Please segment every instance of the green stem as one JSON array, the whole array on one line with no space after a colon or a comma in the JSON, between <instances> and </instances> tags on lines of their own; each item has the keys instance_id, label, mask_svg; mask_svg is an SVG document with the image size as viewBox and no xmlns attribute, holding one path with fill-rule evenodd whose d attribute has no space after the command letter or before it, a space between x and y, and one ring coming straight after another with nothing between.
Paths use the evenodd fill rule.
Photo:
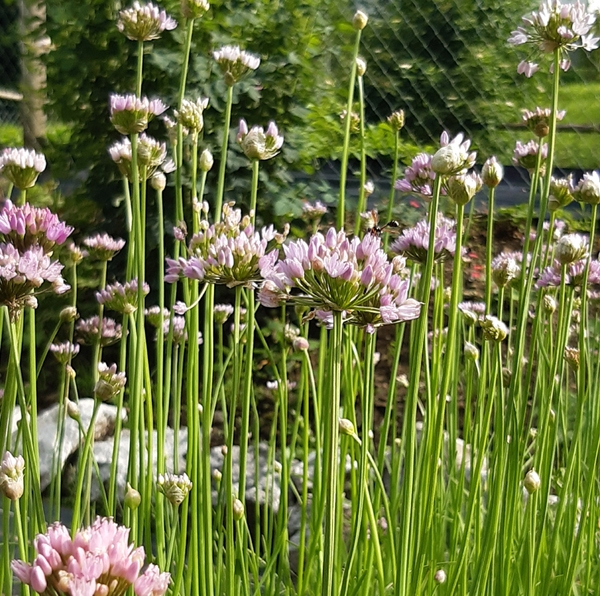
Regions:
<instances>
[{"instance_id":1,"label":"green stem","mask_svg":"<svg viewBox=\"0 0 600 596\"><path fill-rule=\"evenodd\" d=\"M214 221L218 221L221 219L224 194L225 178L229 132L231 121L233 98L233 87L228 85L226 104L222 143L221 148L219 170L217 191L216 196L213 214Z\"/></svg>"}]
</instances>

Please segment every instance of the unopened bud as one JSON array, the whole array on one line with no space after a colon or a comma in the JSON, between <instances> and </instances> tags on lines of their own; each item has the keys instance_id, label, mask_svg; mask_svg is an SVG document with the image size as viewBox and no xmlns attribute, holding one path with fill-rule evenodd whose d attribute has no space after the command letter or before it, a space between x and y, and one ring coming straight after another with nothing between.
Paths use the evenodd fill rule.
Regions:
<instances>
[{"instance_id":1,"label":"unopened bud","mask_svg":"<svg viewBox=\"0 0 600 596\"><path fill-rule=\"evenodd\" d=\"M352 21L353 27L357 30L363 30L367 24L368 20L368 15L360 10L357 10L354 16Z\"/></svg>"},{"instance_id":2,"label":"unopened bud","mask_svg":"<svg viewBox=\"0 0 600 596\"><path fill-rule=\"evenodd\" d=\"M502 384L504 388L508 388L510 386L512 378L512 373L508 368L504 367L503 369L502 367Z\"/></svg>"},{"instance_id":3,"label":"unopened bud","mask_svg":"<svg viewBox=\"0 0 600 596\"><path fill-rule=\"evenodd\" d=\"M488 341L501 342L508 336L508 329L502 321L495 317L490 315L486 315L485 319L480 322L484 339Z\"/></svg>"},{"instance_id":4,"label":"unopened bud","mask_svg":"<svg viewBox=\"0 0 600 596\"><path fill-rule=\"evenodd\" d=\"M309 343L307 339L303 337L298 337L293 340L293 349L296 350L308 350L309 348Z\"/></svg>"},{"instance_id":5,"label":"unopened bud","mask_svg":"<svg viewBox=\"0 0 600 596\"><path fill-rule=\"evenodd\" d=\"M73 306L69 306L62 309L60 313L59 318L62 323L71 322L78 318L77 308Z\"/></svg>"},{"instance_id":6,"label":"unopened bud","mask_svg":"<svg viewBox=\"0 0 600 596\"><path fill-rule=\"evenodd\" d=\"M213 155L208 149L204 149L201 154L199 162L199 166L201 171L207 172L211 170L213 166L214 162Z\"/></svg>"},{"instance_id":7,"label":"unopened bud","mask_svg":"<svg viewBox=\"0 0 600 596\"><path fill-rule=\"evenodd\" d=\"M222 479L222 473L220 470L216 469L215 468L212 472L212 477L215 482L219 483Z\"/></svg>"},{"instance_id":8,"label":"unopened bud","mask_svg":"<svg viewBox=\"0 0 600 596\"><path fill-rule=\"evenodd\" d=\"M566 265L582 259L588 256L587 247L588 249L588 243L587 238L580 234L567 234L561 238L556 246L555 255L556 259L563 265Z\"/></svg>"},{"instance_id":9,"label":"unopened bud","mask_svg":"<svg viewBox=\"0 0 600 596\"><path fill-rule=\"evenodd\" d=\"M228 449L227 445L222 445L221 448L221 453L224 457L227 456L228 450Z\"/></svg>"},{"instance_id":10,"label":"unopened bud","mask_svg":"<svg viewBox=\"0 0 600 596\"><path fill-rule=\"evenodd\" d=\"M545 311L549 314L551 314L555 312L557 308L557 299L552 296L546 293L543 298L543 307Z\"/></svg>"},{"instance_id":11,"label":"unopened bud","mask_svg":"<svg viewBox=\"0 0 600 596\"><path fill-rule=\"evenodd\" d=\"M19 499L23 494L24 490L24 472L25 462L21 454L15 457L8 451L6 451L0 463L0 492L10 500L15 501Z\"/></svg>"},{"instance_id":12,"label":"unopened bud","mask_svg":"<svg viewBox=\"0 0 600 596\"><path fill-rule=\"evenodd\" d=\"M495 156L493 156L486 161L482 167L481 176L483 183L490 188L494 188L499 185L504 175L504 169L501 163L498 162Z\"/></svg>"},{"instance_id":13,"label":"unopened bud","mask_svg":"<svg viewBox=\"0 0 600 596\"><path fill-rule=\"evenodd\" d=\"M244 517L244 505L241 500L236 498L235 500L234 498L232 509L234 520L239 521Z\"/></svg>"},{"instance_id":14,"label":"unopened bud","mask_svg":"<svg viewBox=\"0 0 600 596\"><path fill-rule=\"evenodd\" d=\"M162 192L166 186L166 177L164 173L159 171L159 172L154 173L150 180L150 183L153 189L159 192Z\"/></svg>"},{"instance_id":15,"label":"unopened bud","mask_svg":"<svg viewBox=\"0 0 600 596\"><path fill-rule=\"evenodd\" d=\"M523 484L529 494L533 494L535 492L539 489L541 485L541 481L540 477L536 471L532 468L526 475L524 479Z\"/></svg>"},{"instance_id":16,"label":"unopened bud","mask_svg":"<svg viewBox=\"0 0 600 596\"><path fill-rule=\"evenodd\" d=\"M405 115L403 110L399 110L394 112L389 116L388 115L387 121L390 126L394 132L397 132L403 128L405 123Z\"/></svg>"},{"instance_id":17,"label":"unopened bud","mask_svg":"<svg viewBox=\"0 0 600 596\"><path fill-rule=\"evenodd\" d=\"M139 492L135 489L127 482L127 490L125 495L124 502L125 506L133 510L137 509L141 503L141 496Z\"/></svg>"},{"instance_id":18,"label":"unopened bud","mask_svg":"<svg viewBox=\"0 0 600 596\"><path fill-rule=\"evenodd\" d=\"M442 584L446 582L447 577L445 571L442 569L438 569L434 575L434 581L439 584Z\"/></svg>"},{"instance_id":19,"label":"unopened bud","mask_svg":"<svg viewBox=\"0 0 600 596\"><path fill-rule=\"evenodd\" d=\"M478 360L479 356L479 349L473 344L467 341L464 347L464 354L466 359L474 362L474 361Z\"/></svg>"},{"instance_id":20,"label":"unopened bud","mask_svg":"<svg viewBox=\"0 0 600 596\"><path fill-rule=\"evenodd\" d=\"M76 421L80 420L80 409L78 404L70 400L67 400L66 407L68 416L72 419Z\"/></svg>"},{"instance_id":21,"label":"unopened bud","mask_svg":"<svg viewBox=\"0 0 600 596\"><path fill-rule=\"evenodd\" d=\"M357 76L361 77L365 74L367 67L367 65L366 60L361 57L357 57L356 60Z\"/></svg>"},{"instance_id":22,"label":"unopened bud","mask_svg":"<svg viewBox=\"0 0 600 596\"><path fill-rule=\"evenodd\" d=\"M339 418L339 429L341 433L350 436L355 436L356 434L355 428L353 423L349 419L343 418Z\"/></svg>"},{"instance_id":23,"label":"unopened bud","mask_svg":"<svg viewBox=\"0 0 600 596\"><path fill-rule=\"evenodd\" d=\"M564 350L564 358L567 363L573 370L577 371L580 366L580 353L579 349L572 347L566 346Z\"/></svg>"}]
</instances>

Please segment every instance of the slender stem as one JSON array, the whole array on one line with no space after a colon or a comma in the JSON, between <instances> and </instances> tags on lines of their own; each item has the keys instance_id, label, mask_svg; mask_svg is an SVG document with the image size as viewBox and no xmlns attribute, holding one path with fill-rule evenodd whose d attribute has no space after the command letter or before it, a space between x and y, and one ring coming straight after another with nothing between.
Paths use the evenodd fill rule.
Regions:
<instances>
[{"instance_id":1,"label":"slender stem","mask_svg":"<svg viewBox=\"0 0 600 596\"><path fill-rule=\"evenodd\" d=\"M218 183L213 215L215 221L220 220L224 195L225 177L227 157L227 152L233 100L233 87L228 85L226 104L222 143L221 148L219 170Z\"/></svg>"},{"instance_id":2,"label":"slender stem","mask_svg":"<svg viewBox=\"0 0 600 596\"><path fill-rule=\"evenodd\" d=\"M400 138L400 132L396 130L394 137L394 153L391 180L390 191L388 201L388 208L387 212L386 223L392 221L393 217L395 193L395 184L398 170ZM389 234L384 234L383 245L384 251L387 251L389 243Z\"/></svg>"}]
</instances>

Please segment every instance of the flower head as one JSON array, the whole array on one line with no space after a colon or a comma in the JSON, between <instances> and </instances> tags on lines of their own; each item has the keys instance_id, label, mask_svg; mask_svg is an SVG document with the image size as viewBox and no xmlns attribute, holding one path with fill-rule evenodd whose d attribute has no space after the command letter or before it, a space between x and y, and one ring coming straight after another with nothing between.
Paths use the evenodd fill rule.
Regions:
<instances>
[{"instance_id":1,"label":"flower head","mask_svg":"<svg viewBox=\"0 0 600 596\"><path fill-rule=\"evenodd\" d=\"M80 346L77 344L73 344L70 342L66 341L59 344L54 344L54 343L50 345L50 351L61 364L66 364L70 363L71 359L77 355L80 350Z\"/></svg>"},{"instance_id":2,"label":"flower head","mask_svg":"<svg viewBox=\"0 0 600 596\"><path fill-rule=\"evenodd\" d=\"M578 183L573 192L573 196L577 201L594 205L600 204L600 177L597 171L584 174L582 179Z\"/></svg>"},{"instance_id":3,"label":"flower head","mask_svg":"<svg viewBox=\"0 0 600 596\"><path fill-rule=\"evenodd\" d=\"M86 345L93 345L100 339L100 346L107 346L113 344L122 337L122 326L116 323L114 319L108 318L103 318L100 330L98 314L90 318L78 320L75 326L75 330L77 334L79 343Z\"/></svg>"},{"instance_id":4,"label":"flower head","mask_svg":"<svg viewBox=\"0 0 600 596\"><path fill-rule=\"evenodd\" d=\"M462 133L458 134L455 138L450 141L448 133L444 131L441 136L440 142L441 146L439 150L434 154L431 160L431 168L437 174L448 176L462 174L474 165L476 157L476 152L469 153L470 140L463 141L464 137Z\"/></svg>"},{"instance_id":5,"label":"flower head","mask_svg":"<svg viewBox=\"0 0 600 596\"><path fill-rule=\"evenodd\" d=\"M470 172L451 176L446 179L445 184L447 195L456 205L466 205L479 191L482 186L482 178L475 172Z\"/></svg>"},{"instance_id":6,"label":"flower head","mask_svg":"<svg viewBox=\"0 0 600 596\"><path fill-rule=\"evenodd\" d=\"M419 153L412 161L411 165L406 168L404 174L404 179L396 181L395 188L402 192L416 194L426 200L431 200L433 189L433 182L436 178L436 174L431 166L432 156L426 153Z\"/></svg>"},{"instance_id":7,"label":"flower head","mask_svg":"<svg viewBox=\"0 0 600 596\"><path fill-rule=\"evenodd\" d=\"M21 454L15 457L8 451L6 451L0 463L0 492L6 497L11 500L17 500L22 496L24 489L24 474L25 462Z\"/></svg>"},{"instance_id":8,"label":"flower head","mask_svg":"<svg viewBox=\"0 0 600 596\"><path fill-rule=\"evenodd\" d=\"M259 293L259 300L264 306L273 307L284 301L291 301L312 311L309 317L316 317L328 325L335 311L343 313L344 322L366 327L369 332L380 325L410 320L418 317L420 313L420 303L408 298L409 282L394 272L397 264L390 262L381 246L381 241L376 235L368 234L361 241L358 237L347 238L344 232L330 228L326 235L317 232L310 239L309 243L299 240L283 246L285 257L280 259L265 259L262 264L262 273L265 281Z\"/></svg>"},{"instance_id":9,"label":"flower head","mask_svg":"<svg viewBox=\"0 0 600 596\"><path fill-rule=\"evenodd\" d=\"M225 46L218 50L213 52L213 56L220 68L224 76L225 83L229 86L233 86L237 82L247 73L252 70L256 70L260 64L260 58L254 55L241 50L238 46Z\"/></svg>"},{"instance_id":10,"label":"flower head","mask_svg":"<svg viewBox=\"0 0 600 596\"><path fill-rule=\"evenodd\" d=\"M183 99L179 110L175 110L174 113L177 122L193 133L198 133L204 128L203 113L206 108L207 108L209 100L205 98L198 97L195 101Z\"/></svg>"},{"instance_id":11,"label":"flower head","mask_svg":"<svg viewBox=\"0 0 600 596\"><path fill-rule=\"evenodd\" d=\"M518 166L525 168L532 174L535 170L540 149L539 144L534 141L529 141L528 143L524 144L517 140L513 156L513 163ZM541 161L540 175L544 175L545 171L545 164L544 160L547 158L548 148L547 144L543 144L541 151Z\"/></svg>"},{"instance_id":12,"label":"flower head","mask_svg":"<svg viewBox=\"0 0 600 596\"><path fill-rule=\"evenodd\" d=\"M559 260L555 260L552 266L545 268L534 285L537 289L560 286L561 282L562 266ZM588 260L585 258L580 260L566 264L565 275L565 284L576 287L582 286L585 270ZM596 285L600 284L600 261L596 260L589 261L589 269L587 281L588 285Z\"/></svg>"},{"instance_id":13,"label":"flower head","mask_svg":"<svg viewBox=\"0 0 600 596\"><path fill-rule=\"evenodd\" d=\"M522 253L502 252L491 261L491 277L498 287L506 287L521 276L521 269Z\"/></svg>"},{"instance_id":14,"label":"flower head","mask_svg":"<svg viewBox=\"0 0 600 596\"><path fill-rule=\"evenodd\" d=\"M164 494L168 501L175 506L179 506L189 493L192 488L192 483L186 473L181 475L167 474L158 476L157 485L159 491Z\"/></svg>"},{"instance_id":15,"label":"flower head","mask_svg":"<svg viewBox=\"0 0 600 596\"><path fill-rule=\"evenodd\" d=\"M139 574L144 566L145 552L143 547L135 548L133 544L128 544L129 529L118 525L110 518L98 518L90 527L79 530L72 539L69 530L58 521L47 528L46 534L40 534L33 540L36 556L32 564L17 560L11 562L11 568L18 579L40 594L91 596L103 594L123 595L132 585L136 596L162 596L167 590L170 577L168 573L162 573L153 565L148 566L143 574Z\"/></svg>"},{"instance_id":16,"label":"flower head","mask_svg":"<svg viewBox=\"0 0 600 596\"><path fill-rule=\"evenodd\" d=\"M94 396L101 401L107 401L119 394L126 384L126 376L124 372L117 372L117 368L116 364L107 365L106 363L100 362L98 365L98 379L94 388Z\"/></svg>"},{"instance_id":17,"label":"flower head","mask_svg":"<svg viewBox=\"0 0 600 596\"><path fill-rule=\"evenodd\" d=\"M181 5L181 13L184 18L193 19L199 18L205 14L209 10L210 6L208 0L182 0Z\"/></svg>"},{"instance_id":18,"label":"flower head","mask_svg":"<svg viewBox=\"0 0 600 596\"><path fill-rule=\"evenodd\" d=\"M390 247L392 252L400 254L413 261L419 263L425 263L427 259L427 254L429 249L430 231L430 224L426 220L422 220L413 227L403 230L402 235L397 238ZM456 245L456 239L455 222L438 214L436 222L434 246L434 258L435 262L442 262L454 256Z\"/></svg>"},{"instance_id":19,"label":"flower head","mask_svg":"<svg viewBox=\"0 0 600 596\"><path fill-rule=\"evenodd\" d=\"M487 160L482 167L481 176L483 183L490 188L494 188L499 185L503 178L504 174L504 169L502 165L495 156L493 156Z\"/></svg>"},{"instance_id":20,"label":"flower head","mask_svg":"<svg viewBox=\"0 0 600 596\"><path fill-rule=\"evenodd\" d=\"M152 3L142 4L136 0L132 7L120 11L117 26L118 30L123 33L130 39L136 41L148 41L158 39L163 31L168 30L174 30L177 26L177 22L172 18L168 16L166 12Z\"/></svg>"},{"instance_id":21,"label":"flower head","mask_svg":"<svg viewBox=\"0 0 600 596\"><path fill-rule=\"evenodd\" d=\"M0 171L14 186L20 190L24 190L33 187L39 175L46 167L46 161L44 155L24 148L5 148L0 155Z\"/></svg>"},{"instance_id":22,"label":"flower head","mask_svg":"<svg viewBox=\"0 0 600 596\"><path fill-rule=\"evenodd\" d=\"M523 110L522 113L522 117L523 121L529 130L534 133L537 137L541 138L547 136L550 130L551 111L549 108L543 109L537 106L535 111ZM556 112L556 121L559 121L563 119L566 112L562 110Z\"/></svg>"},{"instance_id":23,"label":"flower head","mask_svg":"<svg viewBox=\"0 0 600 596\"><path fill-rule=\"evenodd\" d=\"M192 237L189 247L189 258L181 257L177 260L167 259L167 271L164 279L171 284L181 276L217 284L222 284L232 287L240 285L251 286L261 279L260 273L261 263L265 260L276 258L276 254L268 251L274 246L282 244L288 232L288 227L283 234L276 233L273 227L264 228L259 232L254 229L249 216L242 217L240 209L233 209L233 203L228 203L223 206L222 220L212 225L204 219L200 224L200 232Z\"/></svg>"},{"instance_id":24,"label":"flower head","mask_svg":"<svg viewBox=\"0 0 600 596\"><path fill-rule=\"evenodd\" d=\"M564 4L559 0L544 0L538 10L522 17L523 25L513 31L508 41L515 46L527 45L531 47L531 57L539 56L545 53L551 53L558 51L560 55L560 65L563 70L567 70L570 65L568 53L579 48L590 51L597 47L599 39L590 32L596 20L595 14L584 4L578 0L571 4ZM524 63L531 66L520 66L519 72L531 76L537 67L533 62L528 61Z\"/></svg>"},{"instance_id":25,"label":"flower head","mask_svg":"<svg viewBox=\"0 0 600 596\"><path fill-rule=\"evenodd\" d=\"M90 250L91 255L101 261L110 261L125 245L125 240L121 239L115 239L105 233L83 239L83 242Z\"/></svg>"},{"instance_id":26,"label":"flower head","mask_svg":"<svg viewBox=\"0 0 600 596\"><path fill-rule=\"evenodd\" d=\"M160 99L149 100L145 97L139 98L133 94L125 95L112 94L110 97L110 119L117 131L124 135L136 134L144 131L147 127L150 120L166 111L167 107Z\"/></svg>"},{"instance_id":27,"label":"flower head","mask_svg":"<svg viewBox=\"0 0 600 596\"><path fill-rule=\"evenodd\" d=\"M405 115L403 110L398 110L393 112L389 117L388 115L387 121L390 126L394 132L398 132L404 127L405 119Z\"/></svg>"},{"instance_id":28,"label":"flower head","mask_svg":"<svg viewBox=\"0 0 600 596\"><path fill-rule=\"evenodd\" d=\"M106 308L125 314L132 314L137 308L138 279L134 279L124 284L117 282L107 286L102 290L96 293L96 298L99 304L103 304ZM143 290L144 296L148 294L150 289L148 285L145 281L143 284Z\"/></svg>"},{"instance_id":29,"label":"flower head","mask_svg":"<svg viewBox=\"0 0 600 596\"><path fill-rule=\"evenodd\" d=\"M279 133L277 127L274 122L270 122L266 132L260 126L254 126L249 131L246 122L242 119L240 122L237 140L246 156L252 160L267 160L277 155L283 144L284 138Z\"/></svg>"}]
</instances>

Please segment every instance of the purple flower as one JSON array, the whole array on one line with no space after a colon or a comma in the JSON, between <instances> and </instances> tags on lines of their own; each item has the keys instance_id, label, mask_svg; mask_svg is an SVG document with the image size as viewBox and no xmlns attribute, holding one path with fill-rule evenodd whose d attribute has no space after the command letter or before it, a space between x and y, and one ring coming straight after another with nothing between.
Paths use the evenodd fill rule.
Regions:
<instances>
[{"instance_id":1,"label":"purple flower","mask_svg":"<svg viewBox=\"0 0 600 596\"><path fill-rule=\"evenodd\" d=\"M136 41L148 41L158 39L163 31L168 30L172 30L177 27L177 23L173 18L169 17L165 11L151 3L145 4L135 1L132 7L120 11L117 26L118 30L123 33L130 39Z\"/></svg>"},{"instance_id":2,"label":"purple flower","mask_svg":"<svg viewBox=\"0 0 600 596\"><path fill-rule=\"evenodd\" d=\"M538 56L556 51L560 52L560 65L563 70L567 70L571 64L567 54L579 48L589 51L597 48L599 39L590 32L596 20L596 15L578 0L572 4L563 4L558 0L547 0L540 5L539 11L534 11L521 18L524 24L513 31L508 41L514 46L527 45L532 46L532 56ZM537 65L530 61L524 61L519 64L518 72L529 77L537 70Z\"/></svg>"},{"instance_id":3,"label":"purple flower","mask_svg":"<svg viewBox=\"0 0 600 596\"><path fill-rule=\"evenodd\" d=\"M125 95L112 94L110 97L110 119L117 131L124 135L136 134L144 131L147 127L148 123L152 118L161 114L168 108L160 99L149 100L145 97L139 98L133 94Z\"/></svg>"},{"instance_id":4,"label":"purple flower","mask_svg":"<svg viewBox=\"0 0 600 596\"><path fill-rule=\"evenodd\" d=\"M77 532L72 540L67 528L57 521L49 527L46 534L40 534L33 540L36 556L32 564L17 560L11 563L12 570L19 580L41 594L48 593L57 596L97 594L124 594L132 585L137 596L162 596L167 590L170 577L168 573L162 573L152 564L140 575L145 557L144 547L134 548L133 544L128 544L129 529L118 525L109 518L98 518L91 526Z\"/></svg>"},{"instance_id":5,"label":"purple flower","mask_svg":"<svg viewBox=\"0 0 600 596\"><path fill-rule=\"evenodd\" d=\"M26 203L22 206L16 206L8 199L0 215L0 232L4 237L5 241L12 244L16 248L22 251L36 245L44 249L44 253L49 253L55 245L63 244L74 229L60 221L58 217L46 208L38 208Z\"/></svg>"},{"instance_id":6,"label":"purple flower","mask_svg":"<svg viewBox=\"0 0 600 596\"><path fill-rule=\"evenodd\" d=\"M86 319L80 319L75 326L75 330L78 336L78 342L85 345L94 345L100 337L100 346L106 346L113 344L122 337L122 326L110 318L103 318L101 333L99 327L99 317L96 315Z\"/></svg>"},{"instance_id":7,"label":"purple flower","mask_svg":"<svg viewBox=\"0 0 600 596\"><path fill-rule=\"evenodd\" d=\"M46 167L46 161L43 154L39 154L34 151L23 148L5 148L0 155L0 171L14 186L20 190L24 190L33 187L39 175Z\"/></svg>"},{"instance_id":8,"label":"purple flower","mask_svg":"<svg viewBox=\"0 0 600 596\"><path fill-rule=\"evenodd\" d=\"M413 227L404 230L401 236L394 241L390 248L393 253L400 254L413 261L422 264L426 262L429 245L430 224L426 220L422 220ZM456 241L455 222L438 214L436 222L434 248L434 258L435 262L442 262L454 256L456 245Z\"/></svg>"},{"instance_id":9,"label":"purple flower","mask_svg":"<svg viewBox=\"0 0 600 596\"><path fill-rule=\"evenodd\" d=\"M256 70L260 64L260 58L254 55L241 50L238 46L225 46L218 50L213 52L213 56L220 68L224 76L225 83L229 86L233 86L238 81L248 72L252 70Z\"/></svg>"},{"instance_id":10,"label":"purple flower","mask_svg":"<svg viewBox=\"0 0 600 596\"><path fill-rule=\"evenodd\" d=\"M260 126L254 126L249 131L246 122L242 119L240 122L237 140L246 156L252 160L267 160L277 155L283 144L284 138L279 133L277 127L274 122L270 122L266 132Z\"/></svg>"},{"instance_id":11,"label":"purple flower","mask_svg":"<svg viewBox=\"0 0 600 596\"><path fill-rule=\"evenodd\" d=\"M284 301L291 301L312 311L308 318L316 317L327 325L332 320L333 311L343 312L345 322L365 327L369 331L380 325L415 319L420 313L420 303L408 298L409 283L393 271L399 265L389 261L380 244L380 239L370 233L361 240L357 237L349 238L341 231L330 228L326 235L316 232L310 239L309 243L299 240L283 247L285 257L278 260L263 261L262 272L265 281L259 293L259 301L265 306L272 307Z\"/></svg>"},{"instance_id":12,"label":"purple flower","mask_svg":"<svg viewBox=\"0 0 600 596\"><path fill-rule=\"evenodd\" d=\"M404 179L396 181L395 188L401 192L415 194L426 200L431 200L433 185L436 175L431 166L432 156L426 153L419 153L412 161L411 165L406 168L404 174Z\"/></svg>"},{"instance_id":13,"label":"purple flower","mask_svg":"<svg viewBox=\"0 0 600 596\"><path fill-rule=\"evenodd\" d=\"M276 233L272 227L262 229L260 233L254 229L249 216L242 217L240 209L233 209L233 203L223 206L222 220L211 225L205 219L200 224L200 232L192 237L189 247L189 258L181 257L177 260L167 259L167 268L164 280L171 284L181 277L234 287L240 285L251 286L261 278L260 269L266 266L267 261L277 257L268 253L273 244L280 245L286 237L289 227L282 234Z\"/></svg>"},{"instance_id":14,"label":"purple flower","mask_svg":"<svg viewBox=\"0 0 600 596\"><path fill-rule=\"evenodd\" d=\"M551 111L549 108L543 109L537 106L535 111L523 110L522 113L522 119L528 129L538 137L544 137L548 135L550 129ZM556 120L561 121L567 113L563 110L556 112Z\"/></svg>"},{"instance_id":15,"label":"purple flower","mask_svg":"<svg viewBox=\"0 0 600 596\"><path fill-rule=\"evenodd\" d=\"M517 140L513 156L513 163L516 165L527 169L530 174L534 172L536 167L539 149L539 144L532 140L525 144L524 144ZM543 176L545 172L545 162L548 152L548 147L545 143L542 145L541 156L541 160L540 175Z\"/></svg>"},{"instance_id":16,"label":"purple flower","mask_svg":"<svg viewBox=\"0 0 600 596\"><path fill-rule=\"evenodd\" d=\"M555 260L552 266L545 268L536 283L536 289L560 286L562 266L558 260ZM565 284L575 287L581 286L587 261L588 259L584 258L566 265L565 276ZM589 264L588 285L596 285L600 284L600 261L596 260L592 260Z\"/></svg>"},{"instance_id":17,"label":"purple flower","mask_svg":"<svg viewBox=\"0 0 600 596\"><path fill-rule=\"evenodd\" d=\"M125 314L130 314L137 310L138 281L134 279L124 284L117 282L107 286L102 290L96 293L96 298L99 304L103 304L106 308ZM145 281L143 284L143 292L145 296L149 293L149 286Z\"/></svg>"},{"instance_id":18,"label":"purple flower","mask_svg":"<svg viewBox=\"0 0 600 596\"><path fill-rule=\"evenodd\" d=\"M83 239L83 242L90 250L93 256L102 261L110 261L125 245L125 241L121 239L115 239L105 233Z\"/></svg>"},{"instance_id":19,"label":"purple flower","mask_svg":"<svg viewBox=\"0 0 600 596\"><path fill-rule=\"evenodd\" d=\"M125 386L127 380L124 372L117 372L117 368L116 364L107 365L106 363L100 362L98 365L98 380L94 388L94 396L101 401L108 401L121 392Z\"/></svg>"},{"instance_id":20,"label":"purple flower","mask_svg":"<svg viewBox=\"0 0 600 596\"><path fill-rule=\"evenodd\" d=\"M67 364L78 354L80 350L80 346L77 344L73 344L70 342L66 341L59 344L54 344L54 343L50 345L50 351L61 364Z\"/></svg>"}]
</instances>

